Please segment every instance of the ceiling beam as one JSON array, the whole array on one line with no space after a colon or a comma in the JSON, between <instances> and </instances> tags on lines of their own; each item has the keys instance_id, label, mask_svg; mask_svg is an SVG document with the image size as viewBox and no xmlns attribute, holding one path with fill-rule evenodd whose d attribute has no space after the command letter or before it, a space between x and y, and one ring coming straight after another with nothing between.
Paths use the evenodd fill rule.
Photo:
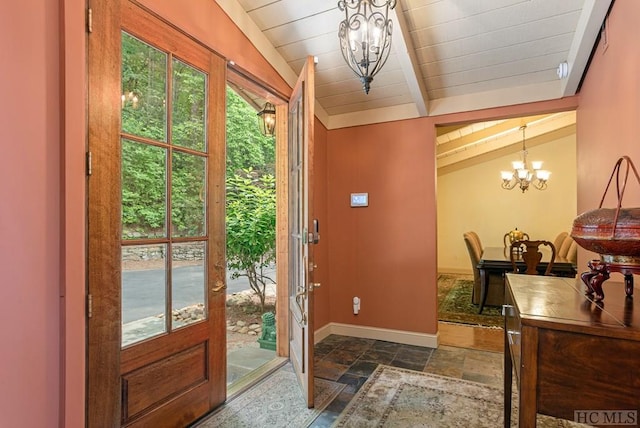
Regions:
<instances>
[{"instance_id":1,"label":"ceiling beam","mask_svg":"<svg viewBox=\"0 0 640 428\"><path fill-rule=\"evenodd\" d=\"M395 8L389 11L389 17L393 23L394 31L391 42L406 80L407 85L419 115L424 116L428 116L428 97L426 89L415 53L415 50L402 10L399 0Z\"/></svg>"},{"instance_id":2,"label":"ceiling beam","mask_svg":"<svg viewBox=\"0 0 640 428\"><path fill-rule=\"evenodd\" d=\"M583 75L587 70L586 68L594 46L610 7L612 0L586 0L576 28L572 45L567 59L568 67L568 77L562 80L561 92L561 96L570 96L575 94L581 81Z\"/></svg>"}]
</instances>

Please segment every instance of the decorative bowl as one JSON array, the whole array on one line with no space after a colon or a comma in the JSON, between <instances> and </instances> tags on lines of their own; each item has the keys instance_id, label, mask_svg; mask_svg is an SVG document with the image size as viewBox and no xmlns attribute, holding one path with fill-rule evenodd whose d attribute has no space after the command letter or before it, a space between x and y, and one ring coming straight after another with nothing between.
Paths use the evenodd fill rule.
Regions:
<instances>
[{"instance_id":1,"label":"decorative bowl","mask_svg":"<svg viewBox=\"0 0 640 428\"><path fill-rule=\"evenodd\" d=\"M603 262L628 263L634 259L640 262L640 208L600 208L583 213L574 220L571 235L578 245L590 251L600 254Z\"/></svg>"}]
</instances>

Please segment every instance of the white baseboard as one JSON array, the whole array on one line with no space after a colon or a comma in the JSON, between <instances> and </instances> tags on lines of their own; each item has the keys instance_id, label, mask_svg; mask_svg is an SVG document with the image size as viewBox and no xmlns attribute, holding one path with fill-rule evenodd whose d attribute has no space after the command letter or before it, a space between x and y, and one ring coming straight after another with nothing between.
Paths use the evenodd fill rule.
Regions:
<instances>
[{"instance_id":1,"label":"white baseboard","mask_svg":"<svg viewBox=\"0 0 640 428\"><path fill-rule=\"evenodd\" d=\"M387 341L397 343L427 347L434 348L438 348L438 334L431 334L411 332L364 326L351 325L338 323L330 323L316 330L314 337L314 343L317 343L331 334Z\"/></svg>"},{"instance_id":2,"label":"white baseboard","mask_svg":"<svg viewBox=\"0 0 640 428\"><path fill-rule=\"evenodd\" d=\"M438 268L438 274L448 274L459 275L457 274L463 275L467 274L469 275L473 275L473 271L467 268L466 269L460 268Z\"/></svg>"}]
</instances>

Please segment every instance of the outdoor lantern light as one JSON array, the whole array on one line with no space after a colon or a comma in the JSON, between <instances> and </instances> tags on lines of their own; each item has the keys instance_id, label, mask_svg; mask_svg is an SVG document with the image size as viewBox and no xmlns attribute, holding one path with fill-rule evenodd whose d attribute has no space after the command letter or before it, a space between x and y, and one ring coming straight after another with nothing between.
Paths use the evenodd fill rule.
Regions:
<instances>
[{"instance_id":1,"label":"outdoor lantern light","mask_svg":"<svg viewBox=\"0 0 640 428\"><path fill-rule=\"evenodd\" d=\"M261 133L266 136L274 136L275 132L275 123L276 113L274 105L268 102L266 103L261 111L256 114L259 116L259 125Z\"/></svg>"},{"instance_id":2,"label":"outdoor lantern light","mask_svg":"<svg viewBox=\"0 0 640 428\"><path fill-rule=\"evenodd\" d=\"M521 189L523 193L532 185L539 190L545 190L547 187L547 182L551 173L546 170L542 170L542 161L532 161L532 170L528 169L527 158L527 153L525 142L525 133L526 125L519 127L522 131L522 160L512 162L513 171L501 171L502 181L502 189L511 190L517 186Z\"/></svg>"},{"instance_id":3,"label":"outdoor lantern light","mask_svg":"<svg viewBox=\"0 0 640 428\"><path fill-rule=\"evenodd\" d=\"M394 8L397 0L340 0L337 7L345 13L345 19L340 22L338 33L341 51L346 62L362 82L364 91L368 94L373 77L378 73L385 63L388 57L391 44L392 22L388 17L389 10Z\"/></svg>"}]
</instances>

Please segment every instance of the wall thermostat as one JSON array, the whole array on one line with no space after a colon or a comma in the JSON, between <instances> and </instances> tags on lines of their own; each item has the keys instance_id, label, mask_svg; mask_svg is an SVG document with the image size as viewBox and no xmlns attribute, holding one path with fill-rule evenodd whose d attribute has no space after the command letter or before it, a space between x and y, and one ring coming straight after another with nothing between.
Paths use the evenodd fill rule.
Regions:
<instances>
[{"instance_id":1,"label":"wall thermostat","mask_svg":"<svg viewBox=\"0 0 640 428\"><path fill-rule=\"evenodd\" d=\"M350 203L351 207L364 207L368 206L368 193L351 193Z\"/></svg>"}]
</instances>

